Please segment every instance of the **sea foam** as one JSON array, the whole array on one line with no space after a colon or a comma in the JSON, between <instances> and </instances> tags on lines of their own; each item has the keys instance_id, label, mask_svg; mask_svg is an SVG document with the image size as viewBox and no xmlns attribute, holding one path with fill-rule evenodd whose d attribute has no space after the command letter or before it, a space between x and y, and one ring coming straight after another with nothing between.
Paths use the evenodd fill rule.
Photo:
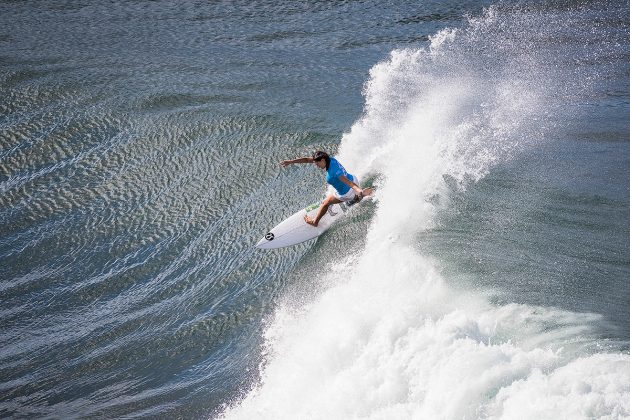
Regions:
<instances>
[{"instance_id":1,"label":"sea foam","mask_svg":"<svg viewBox=\"0 0 630 420\"><path fill-rule=\"evenodd\" d=\"M388 59L373 68L365 88L366 112L342 141L338 158L362 177L375 174L378 187L377 207L361 254L351 257L328 274L330 286L298 309L292 304L280 305L265 329L265 356L260 367L260 381L220 415L224 418L313 419L419 419L628 418L630 414L630 356L620 352L600 350L598 332L604 321L600 315L513 303L501 305L491 303L485 292L455 288L441 275L439 262L421 253L416 245L419 233L435 227L437 213L449 203L449 192L479 180L499 164L536 145L554 123L550 118L563 91L585 87L557 70L556 63L566 58L540 48L541 28L563 29L545 22L542 15L488 10L482 17L471 19L465 28L443 30L432 37L428 48L395 50Z\"/></svg>"}]
</instances>

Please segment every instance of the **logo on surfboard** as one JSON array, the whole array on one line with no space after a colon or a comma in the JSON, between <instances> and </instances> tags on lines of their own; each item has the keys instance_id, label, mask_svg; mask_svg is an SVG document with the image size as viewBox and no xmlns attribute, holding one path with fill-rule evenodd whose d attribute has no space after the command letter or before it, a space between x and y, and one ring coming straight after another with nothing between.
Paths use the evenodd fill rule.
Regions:
<instances>
[{"instance_id":1,"label":"logo on surfboard","mask_svg":"<svg viewBox=\"0 0 630 420\"><path fill-rule=\"evenodd\" d=\"M264 236L266 240L271 241L273 240L275 236L274 235L272 232L269 232Z\"/></svg>"}]
</instances>

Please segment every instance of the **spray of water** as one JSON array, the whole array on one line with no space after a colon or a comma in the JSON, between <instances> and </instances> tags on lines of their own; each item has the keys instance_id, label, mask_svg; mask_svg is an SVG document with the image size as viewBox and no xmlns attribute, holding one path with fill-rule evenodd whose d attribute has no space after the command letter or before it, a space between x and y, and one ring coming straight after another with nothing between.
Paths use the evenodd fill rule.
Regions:
<instances>
[{"instance_id":1,"label":"spray of water","mask_svg":"<svg viewBox=\"0 0 630 420\"><path fill-rule=\"evenodd\" d=\"M378 204L362 254L350 258L332 274L335 284L298 311L288 306L279 308L265 332L266 356L261 368L261 382L221 416L226 418L313 419L369 418L374 419L410 418L429 419L496 418L622 418L630 415L630 355L594 351L599 316L517 304L493 305L482 293L452 290L443 279L434 261L418 252L414 245L418 233L431 228L441 207L448 206L448 188L464 188L527 147L534 147L553 121L549 118L569 90L583 89L587 81L561 73L556 65L565 59L554 47L539 48L569 23L550 22L549 12L505 13L490 8L482 17L471 19L465 28L441 31L431 38L428 48L394 51L388 60L375 66L365 87L366 112L343 139L339 158L360 175L378 174Z\"/></svg>"}]
</instances>

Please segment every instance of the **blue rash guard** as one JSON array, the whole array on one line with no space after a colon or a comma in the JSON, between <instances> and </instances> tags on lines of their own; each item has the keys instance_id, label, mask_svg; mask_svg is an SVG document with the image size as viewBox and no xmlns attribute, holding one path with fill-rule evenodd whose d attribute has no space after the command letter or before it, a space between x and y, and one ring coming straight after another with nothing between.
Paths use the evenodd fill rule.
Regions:
<instances>
[{"instance_id":1,"label":"blue rash guard","mask_svg":"<svg viewBox=\"0 0 630 420\"><path fill-rule=\"evenodd\" d=\"M351 188L338 178L343 175L347 177L350 181L354 182L354 176L347 173L344 167L334 158L330 156L330 163L327 169L326 182L335 188L339 195L346 194Z\"/></svg>"}]
</instances>

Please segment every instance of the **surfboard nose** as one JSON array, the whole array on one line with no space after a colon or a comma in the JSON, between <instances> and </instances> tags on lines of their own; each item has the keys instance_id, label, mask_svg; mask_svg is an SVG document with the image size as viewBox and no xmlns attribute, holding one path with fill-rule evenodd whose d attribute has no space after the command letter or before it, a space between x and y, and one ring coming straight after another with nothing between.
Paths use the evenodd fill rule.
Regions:
<instances>
[{"instance_id":1,"label":"surfboard nose","mask_svg":"<svg viewBox=\"0 0 630 420\"><path fill-rule=\"evenodd\" d=\"M274 234L271 232L269 232L263 236L258 242L255 246L258 248L265 249L269 248L269 246L274 238Z\"/></svg>"}]
</instances>

